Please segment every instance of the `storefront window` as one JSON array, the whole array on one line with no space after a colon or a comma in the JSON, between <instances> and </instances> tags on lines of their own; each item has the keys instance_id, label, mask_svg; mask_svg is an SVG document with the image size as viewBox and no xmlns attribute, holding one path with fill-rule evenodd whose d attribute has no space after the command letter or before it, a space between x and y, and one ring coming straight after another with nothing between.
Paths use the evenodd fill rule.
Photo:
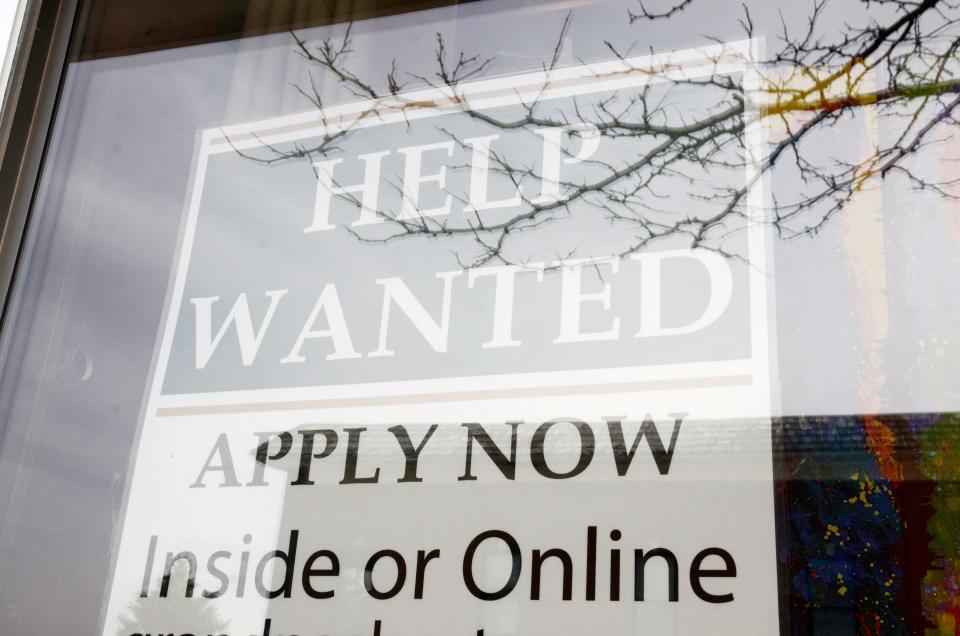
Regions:
<instances>
[{"instance_id":1,"label":"storefront window","mask_svg":"<svg viewBox=\"0 0 960 636\"><path fill-rule=\"evenodd\" d=\"M957 9L944 3L603 1L123 3L91 0L81 8L3 327L0 470L0 633L137 635L672 634L955 634L958 629L957 477L960 267L956 189Z\"/></svg>"}]
</instances>

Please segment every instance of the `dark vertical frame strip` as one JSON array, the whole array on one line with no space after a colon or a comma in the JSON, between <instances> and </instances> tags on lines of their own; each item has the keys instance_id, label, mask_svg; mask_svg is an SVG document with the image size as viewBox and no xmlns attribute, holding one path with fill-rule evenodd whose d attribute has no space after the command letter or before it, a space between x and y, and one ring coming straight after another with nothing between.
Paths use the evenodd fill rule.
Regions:
<instances>
[{"instance_id":1,"label":"dark vertical frame strip","mask_svg":"<svg viewBox=\"0 0 960 636\"><path fill-rule=\"evenodd\" d=\"M71 35L78 15L78 0L29 0L25 13L20 41L16 51L10 75L10 88L0 124L0 259L0 297L3 301L0 323L0 335L4 332L13 277L51 126L69 52Z\"/></svg>"}]
</instances>

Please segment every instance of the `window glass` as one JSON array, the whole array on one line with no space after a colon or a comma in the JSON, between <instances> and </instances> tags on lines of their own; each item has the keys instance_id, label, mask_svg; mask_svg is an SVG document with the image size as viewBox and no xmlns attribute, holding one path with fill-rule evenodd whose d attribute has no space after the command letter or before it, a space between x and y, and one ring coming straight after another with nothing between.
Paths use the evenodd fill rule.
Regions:
<instances>
[{"instance_id":1,"label":"window glass","mask_svg":"<svg viewBox=\"0 0 960 636\"><path fill-rule=\"evenodd\" d=\"M0 483L0 632L13 635L526 634L628 633L947 634L957 631L957 437L960 268L956 195L957 13L945 3L605 1L117 3L97 0L83 6L2 333Z\"/></svg>"}]
</instances>

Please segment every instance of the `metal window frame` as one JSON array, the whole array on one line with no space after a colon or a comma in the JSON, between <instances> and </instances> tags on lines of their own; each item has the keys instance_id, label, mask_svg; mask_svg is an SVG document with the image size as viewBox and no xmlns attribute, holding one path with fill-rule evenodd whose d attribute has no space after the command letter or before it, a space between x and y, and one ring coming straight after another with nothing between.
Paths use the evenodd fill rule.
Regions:
<instances>
[{"instance_id":1,"label":"metal window frame","mask_svg":"<svg viewBox=\"0 0 960 636\"><path fill-rule=\"evenodd\" d=\"M6 95L0 115L0 333L4 333L7 323L14 277L56 110L69 57L72 36L80 18L80 0L27 0L20 33L11 66Z\"/></svg>"}]
</instances>

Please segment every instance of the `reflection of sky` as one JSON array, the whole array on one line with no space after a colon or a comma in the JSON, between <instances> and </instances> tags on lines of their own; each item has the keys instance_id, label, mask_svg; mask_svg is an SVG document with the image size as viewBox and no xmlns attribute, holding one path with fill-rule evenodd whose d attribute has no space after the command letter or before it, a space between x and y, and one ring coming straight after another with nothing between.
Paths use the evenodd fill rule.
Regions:
<instances>
[{"instance_id":1,"label":"reflection of sky","mask_svg":"<svg viewBox=\"0 0 960 636\"><path fill-rule=\"evenodd\" d=\"M4 385L10 408L0 458L0 632L7 634L94 633L99 619L128 465L194 156L197 129L301 111L308 107L288 82L305 79L286 34L74 65L71 69L32 228L31 260L21 273L18 321L7 329L12 348ZM931 194L908 192L894 181L873 194L875 205L858 205L814 239L774 244L777 343L782 409L789 414L958 410L955 380L958 371L956 298L960 296L953 207ZM446 34L449 48L496 54L491 75L534 70L551 51L567 5L554 9L535 3L486 2L357 24L354 30L358 74L380 72L395 55L401 67L429 74L435 30ZM627 25L622 15L628 3L610 1L575 9L564 63L606 59L605 38L638 52L685 47L706 41L698 33L738 39L737 12L722 3L707 3L669 23ZM780 30L778 9L790 20L800 17L803 3L752 3L750 7L758 32L773 38ZM88 380L62 364L65 351L79 350L93 368ZM321 89L332 101L345 97L326 84ZM824 144L849 142L843 130Z\"/></svg>"}]
</instances>

